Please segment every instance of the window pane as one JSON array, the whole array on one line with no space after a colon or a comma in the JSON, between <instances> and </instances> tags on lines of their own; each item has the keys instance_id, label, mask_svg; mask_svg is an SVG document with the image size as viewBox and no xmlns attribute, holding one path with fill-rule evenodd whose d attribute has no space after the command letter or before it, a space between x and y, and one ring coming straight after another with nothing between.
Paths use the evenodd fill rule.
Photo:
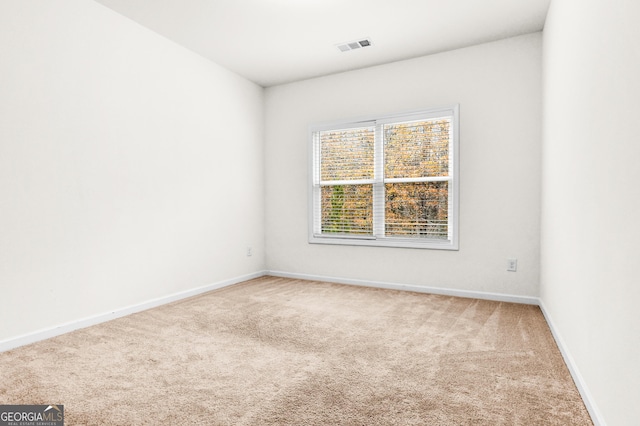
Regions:
<instances>
[{"instance_id":1,"label":"window pane","mask_svg":"<svg viewBox=\"0 0 640 426\"><path fill-rule=\"evenodd\" d=\"M373 232L373 216L372 203L373 189L372 185L333 185L321 187L321 209L322 213L321 224L321 230L322 234L329 233L355 234L362 235L371 235Z\"/></svg>"},{"instance_id":2,"label":"window pane","mask_svg":"<svg viewBox=\"0 0 640 426\"><path fill-rule=\"evenodd\" d=\"M321 172L320 177L321 181L338 180L372 179L374 172L374 144L375 128L357 128L353 129L320 132L320 152Z\"/></svg>"},{"instance_id":3,"label":"window pane","mask_svg":"<svg viewBox=\"0 0 640 426\"><path fill-rule=\"evenodd\" d=\"M385 158L385 178L409 178L443 176L449 176L449 131L451 123L451 119L437 119L433 120L417 121L385 125L383 130L384 136Z\"/></svg>"},{"instance_id":4,"label":"window pane","mask_svg":"<svg viewBox=\"0 0 640 426\"><path fill-rule=\"evenodd\" d=\"M385 232L386 236L430 238L448 240L448 182L421 182L419 183L401 183L385 184L385 195L386 199L385 206Z\"/></svg>"}]
</instances>

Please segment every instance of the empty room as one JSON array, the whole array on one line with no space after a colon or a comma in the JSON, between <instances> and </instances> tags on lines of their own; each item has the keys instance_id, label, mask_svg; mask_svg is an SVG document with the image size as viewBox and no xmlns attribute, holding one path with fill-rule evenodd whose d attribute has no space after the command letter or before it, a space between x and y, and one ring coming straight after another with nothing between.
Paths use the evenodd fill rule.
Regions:
<instances>
[{"instance_id":1,"label":"empty room","mask_svg":"<svg viewBox=\"0 0 640 426\"><path fill-rule=\"evenodd\" d=\"M640 165L640 3L636 0L395 0L0 0L0 425L568 425L631 426L640 424L640 283L633 265L640 250Z\"/></svg>"}]
</instances>

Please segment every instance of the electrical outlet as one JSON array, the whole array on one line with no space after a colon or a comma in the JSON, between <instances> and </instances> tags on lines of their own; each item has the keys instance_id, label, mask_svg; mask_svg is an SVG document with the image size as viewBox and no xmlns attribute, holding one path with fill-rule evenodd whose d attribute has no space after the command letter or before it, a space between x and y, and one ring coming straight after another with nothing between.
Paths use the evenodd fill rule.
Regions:
<instances>
[{"instance_id":1,"label":"electrical outlet","mask_svg":"<svg viewBox=\"0 0 640 426\"><path fill-rule=\"evenodd\" d=\"M252 249L251 247L247 247L246 254L247 258L248 257L252 256Z\"/></svg>"},{"instance_id":2,"label":"electrical outlet","mask_svg":"<svg viewBox=\"0 0 640 426\"><path fill-rule=\"evenodd\" d=\"M517 271L517 259L513 258L509 259L507 259L507 271L509 271L513 272Z\"/></svg>"}]
</instances>

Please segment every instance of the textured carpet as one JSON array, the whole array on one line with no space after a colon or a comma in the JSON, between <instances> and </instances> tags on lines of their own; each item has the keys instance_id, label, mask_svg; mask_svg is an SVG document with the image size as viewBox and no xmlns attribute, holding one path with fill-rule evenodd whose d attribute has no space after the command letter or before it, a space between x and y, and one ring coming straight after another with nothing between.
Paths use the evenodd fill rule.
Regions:
<instances>
[{"instance_id":1,"label":"textured carpet","mask_svg":"<svg viewBox=\"0 0 640 426\"><path fill-rule=\"evenodd\" d=\"M590 419L539 309L532 306L269 277L263 277L0 354L0 404L64 404L66 425L524 425L592 425Z\"/></svg>"}]
</instances>

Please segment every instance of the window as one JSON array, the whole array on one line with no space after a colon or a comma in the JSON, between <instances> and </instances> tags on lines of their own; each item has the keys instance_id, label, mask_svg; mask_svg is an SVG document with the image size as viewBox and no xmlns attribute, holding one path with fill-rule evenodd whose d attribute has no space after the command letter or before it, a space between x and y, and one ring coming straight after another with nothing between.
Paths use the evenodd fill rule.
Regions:
<instances>
[{"instance_id":1,"label":"window","mask_svg":"<svg viewBox=\"0 0 640 426\"><path fill-rule=\"evenodd\" d=\"M311 126L311 186L309 242L314 243L446 249L458 249L458 105L448 108L352 121Z\"/></svg>"}]
</instances>

